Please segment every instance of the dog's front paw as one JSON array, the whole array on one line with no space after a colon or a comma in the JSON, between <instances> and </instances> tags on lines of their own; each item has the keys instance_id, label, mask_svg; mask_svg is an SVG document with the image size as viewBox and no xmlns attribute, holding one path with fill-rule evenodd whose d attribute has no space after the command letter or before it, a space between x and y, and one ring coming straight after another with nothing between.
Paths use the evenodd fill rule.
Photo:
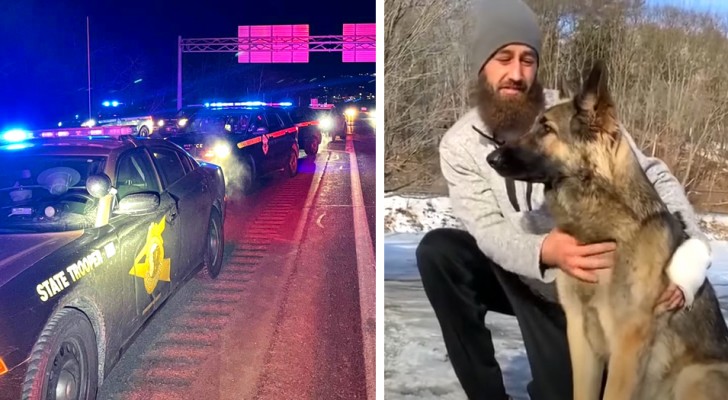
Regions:
<instances>
[{"instance_id":1,"label":"dog's front paw","mask_svg":"<svg viewBox=\"0 0 728 400\"><path fill-rule=\"evenodd\" d=\"M706 278L707 270L711 264L712 260L711 250L707 244L700 240L692 238L687 240L676 250L671 259L667 272L669 279L681 289L685 298L685 307L690 308L697 292L702 285Z\"/></svg>"}]
</instances>

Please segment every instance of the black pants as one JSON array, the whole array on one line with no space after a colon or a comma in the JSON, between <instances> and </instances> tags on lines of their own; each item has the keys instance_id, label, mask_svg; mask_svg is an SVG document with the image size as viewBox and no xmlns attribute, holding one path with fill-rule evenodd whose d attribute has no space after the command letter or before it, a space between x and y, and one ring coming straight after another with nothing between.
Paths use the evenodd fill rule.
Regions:
<instances>
[{"instance_id":1,"label":"black pants","mask_svg":"<svg viewBox=\"0 0 728 400\"><path fill-rule=\"evenodd\" d=\"M571 367L566 332L565 316L560 306L534 295L518 277L495 264L480 251L474 238L465 231L450 229L436 229L425 235L416 251L417 263L425 291L439 322L448 354L455 372L464 390L470 399L501 400L507 398L500 368L495 358L491 334L484 321L487 310L516 316L521 330L533 378L527 387L531 400L572 400Z\"/></svg>"}]
</instances>

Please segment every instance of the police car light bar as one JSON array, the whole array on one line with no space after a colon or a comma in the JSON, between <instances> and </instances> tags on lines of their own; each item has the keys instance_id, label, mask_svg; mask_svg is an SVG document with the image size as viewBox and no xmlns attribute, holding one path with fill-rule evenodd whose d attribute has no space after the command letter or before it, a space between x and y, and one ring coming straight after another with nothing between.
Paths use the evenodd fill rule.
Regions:
<instances>
[{"instance_id":1,"label":"police car light bar","mask_svg":"<svg viewBox=\"0 0 728 400\"><path fill-rule=\"evenodd\" d=\"M36 138L60 138L71 137L116 136L132 135L133 131L132 127L126 126L106 126L104 127L61 129L52 129L33 131L12 130L5 132L2 136L3 142L20 142Z\"/></svg>"},{"instance_id":2,"label":"police car light bar","mask_svg":"<svg viewBox=\"0 0 728 400\"><path fill-rule=\"evenodd\" d=\"M334 104L324 103L320 103L318 104L309 104L309 108L315 110L329 110L334 108L335 106Z\"/></svg>"},{"instance_id":3,"label":"police car light bar","mask_svg":"<svg viewBox=\"0 0 728 400\"><path fill-rule=\"evenodd\" d=\"M285 107L292 106L292 102L277 102L271 103L256 101L248 101L244 102L222 102L204 103L204 107L253 107L260 106Z\"/></svg>"}]
</instances>

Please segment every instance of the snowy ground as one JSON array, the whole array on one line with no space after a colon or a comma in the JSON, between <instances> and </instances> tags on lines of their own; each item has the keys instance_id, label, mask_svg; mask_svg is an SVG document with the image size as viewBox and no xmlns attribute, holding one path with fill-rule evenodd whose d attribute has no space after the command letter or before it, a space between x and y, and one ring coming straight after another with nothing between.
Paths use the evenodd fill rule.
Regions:
<instances>
[{"instance_id":1,"label":"snowy ground","mask_svg":"<svg viewBox=\"0 0 728 400\"><path fill-rule=\"evenodd\" d=\"M460 226L450 213L448 198L409 197L387 197L385 203L385 398L394 400L407 399L466 399L449 362L437 322L423 291L415 264L414 252L417 244L424 233L436 227L455 227ZM526 358L520 333L515 318L495 313L489 313L485 321L491 329L498 359L503 370L507 390L516 400L528 399L525 388L530 379L530 371ZM713 245L715 261L709 272L709 278L721 298L724 315L728 314L728 216L709 215L702 217L706 231L714 240Z\"/></svg>"}]
</instances>

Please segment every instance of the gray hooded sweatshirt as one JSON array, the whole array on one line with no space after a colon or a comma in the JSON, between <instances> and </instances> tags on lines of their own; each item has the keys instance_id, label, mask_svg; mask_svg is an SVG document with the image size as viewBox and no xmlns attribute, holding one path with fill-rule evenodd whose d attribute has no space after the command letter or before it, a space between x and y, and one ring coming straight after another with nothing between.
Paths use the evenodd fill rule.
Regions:
<instances>
[{"instance_id":1,"label":"gray hooded sweatshirt","mask_svg":"<svg viewBox=\"0 0 728 400\"><path fill-rule=\"evenodd\" d=\"M440 143L439 150L442 173L447 182L454 215L461 221L465 228L476 240L479 247L485 255L506 270L516 274L536 293L548 300L556 302L555 286L553 282L556 270L541 268L540 249L546 235L554 225L544 203L543 184L530 185L515 180L510 200L505 180L488 165L486 157L495 147L475 130L473 126L492 136L480 118L476 109L472 109L457 121L446 133ZM696 215L684 192L684 188L660 159L645 156L637 147L632 138L623 130L644 171L671 212L680 212L685 220L688 235L709 244L708 238L700 229Z\"/></svg>"}]
</instances>

